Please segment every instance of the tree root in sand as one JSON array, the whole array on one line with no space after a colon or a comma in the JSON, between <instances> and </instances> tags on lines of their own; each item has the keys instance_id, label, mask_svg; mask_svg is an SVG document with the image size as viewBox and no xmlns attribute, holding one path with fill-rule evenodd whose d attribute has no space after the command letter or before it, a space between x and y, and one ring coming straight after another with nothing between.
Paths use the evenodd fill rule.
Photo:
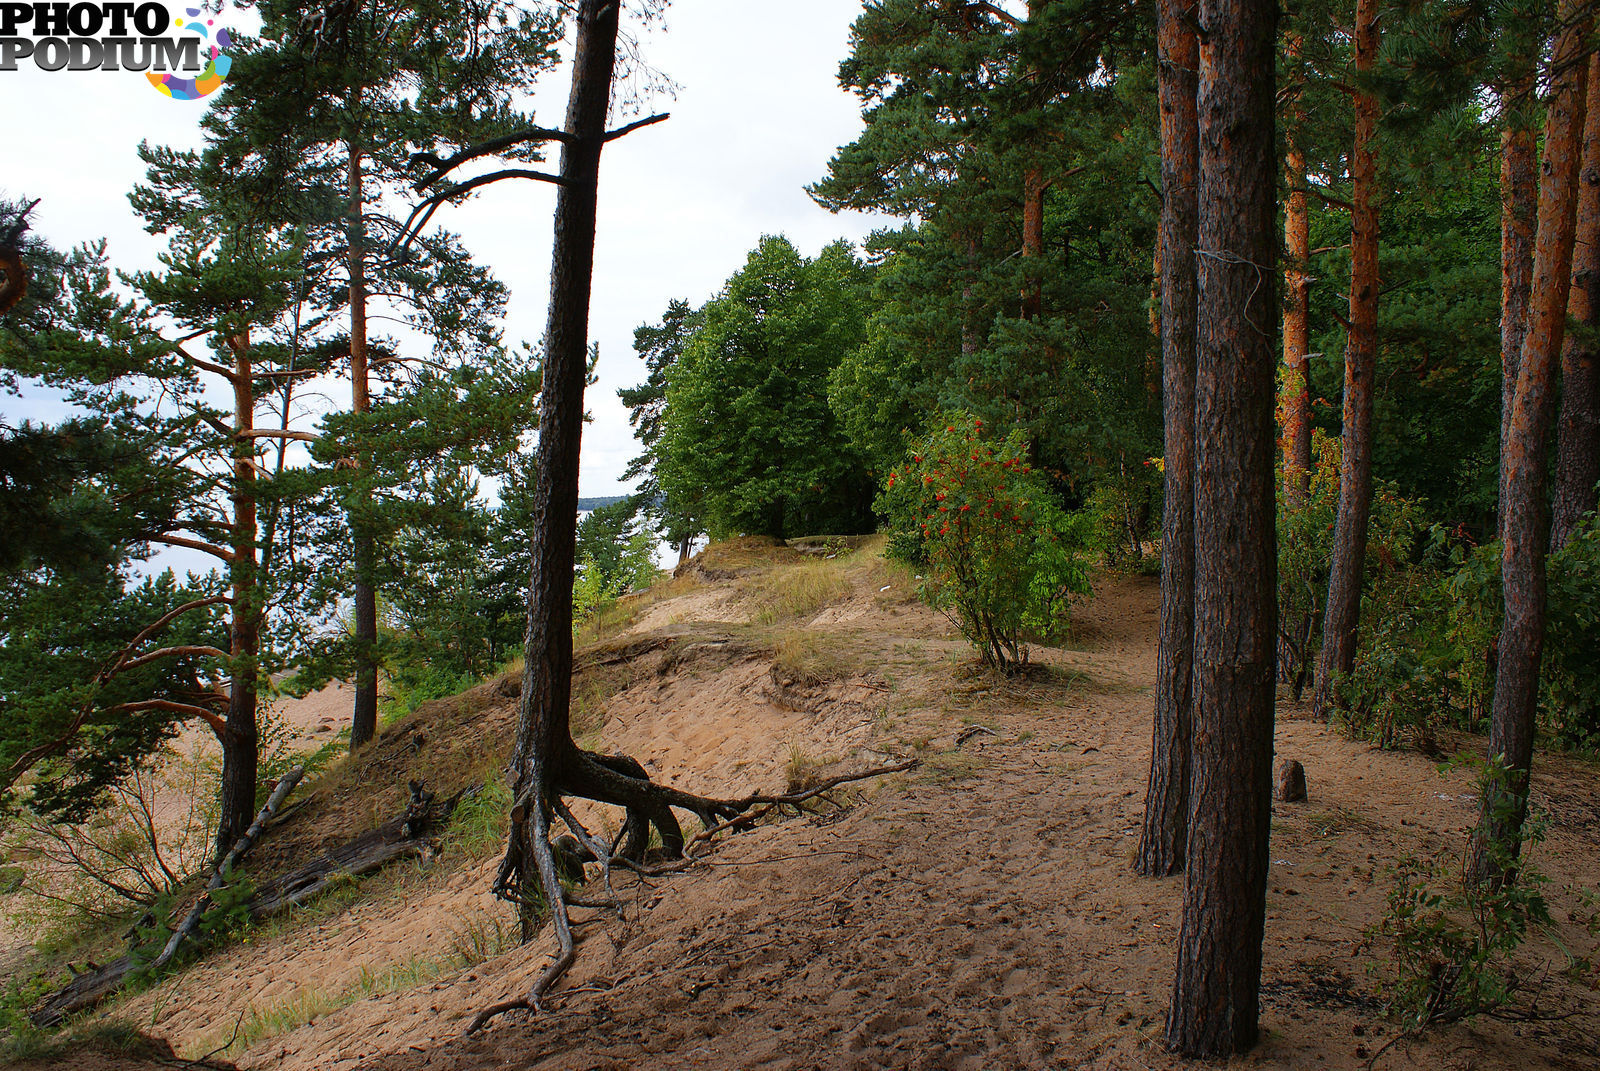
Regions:
<instances>
[{"instance_id":1,"label":"tree root in sand","mask_svg":"<svg viewBox=\"0 0 1600 1071\"><path fill-rule=\"evenodd\" d=\"M525 906L526 900L514 882L523 852L531 852L541 880L543 903L548 905L557 943L557 957L542 971L526 995L487 1006L472 1019L465 1034L474 1034L496 1017L512 1010L543 1011L543 998L576 960L576 944L568 908L610 909L622 917L622 904L611 883L615 866L649 877L686 870L696 862L696 852L721 832L746 830L770 812L802 811L803 805L846 783L909 770L921 765L918 759L828 779L802 790L778 794L756 793L740 799L711 799L652 783L643 767L632 758L579 751L562 764L562 772L543 793L528 790L515 802L512 813L514 829L528 819L529 834L524 845L513 836L493 887L497 896ZM607 900L578 900L569 896L561 884L562 867L550 838L552 819L558 817L575 838L577 859L598 862ZM586 830L563 801L571 796L622 806L626 811L623 829L611 845ZM671 809L688 810L700 819L703 829L686 841ZM647 854L652 826L661 838L660 860L652 861Z\"/></svg>"}]
</instances>

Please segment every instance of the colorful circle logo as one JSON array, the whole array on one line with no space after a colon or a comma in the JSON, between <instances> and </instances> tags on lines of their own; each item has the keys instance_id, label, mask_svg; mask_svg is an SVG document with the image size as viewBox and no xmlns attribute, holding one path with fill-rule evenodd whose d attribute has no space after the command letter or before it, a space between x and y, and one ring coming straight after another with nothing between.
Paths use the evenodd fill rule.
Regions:
<instances>
[{"instance_id":1,"label":"colorful circle logo","mask_svg":"<svg viewBox=\"0 0 1600 1071\"><path fill-rule=\"evenodd\" d=\"M209 58L203 70L194 79L185 78L173 73L146 72L146 77L159 92L176 100L196 100L211 94L221 87L231 68L231 58L222 51L233 44L228 29L218 27L209 48ZM211 28L215 20L207 19L203 23L197 18L203 13L201 8L185 8L189 20L174 19L174 26L208 39L212 38Z\"/></svg>"}]
</instances>

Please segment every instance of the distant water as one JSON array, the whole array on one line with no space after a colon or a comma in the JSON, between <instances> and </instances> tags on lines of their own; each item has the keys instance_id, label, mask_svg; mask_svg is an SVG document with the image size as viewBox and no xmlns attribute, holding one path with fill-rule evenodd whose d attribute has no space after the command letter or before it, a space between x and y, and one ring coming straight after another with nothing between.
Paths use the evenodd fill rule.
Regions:
<instances>
[{"instance_id":1,"label":"distant water","mask_svg":"<svg viewBox=\"0 0 1600 1071\"><path fill-rule=\"evenodd\" d=\"M659 541L654 552L654 559L658 568L670 570L678 564L677 547L666 541ZM703 536L697 538L691 546L691 555L700 551L706 545L707 541ZM581 509L578 514L578 523L593 510L587 509ZM584 500L588 501L601 501L602 505L607 503L601 500Z\"/></svg>"}]
</instances>

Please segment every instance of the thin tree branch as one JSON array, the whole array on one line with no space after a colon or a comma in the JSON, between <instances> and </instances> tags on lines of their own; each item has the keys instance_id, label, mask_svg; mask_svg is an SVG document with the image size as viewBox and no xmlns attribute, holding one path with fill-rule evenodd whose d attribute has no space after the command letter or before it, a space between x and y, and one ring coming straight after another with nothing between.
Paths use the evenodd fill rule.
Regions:
<instances>
[{"instance_id":1,"label":"thin tree branch","mask_svg":"<svg viewBox=\"0 0 1600 1071\"><path fill-rule=\"evenodd\" d=\"M229 658L229 652L207 645L184 645L160 649L127 661L118 666L118 672L129 671L165 658L195 655L217 658Z\"/></svg>"},{"instance_id":2,"label":"thin tree branch","mask_svg":"<svg viewBox=\"0 0 1600 1071\"><path fill-rule=\"evenodd\" d=\"M577 139L564 131L534 127L488 140L463 149L443 160L430 153L416 153L411 156L410 165L428 164L436 169L414 184L413 188L420 191L438 181L461 164L483 156L501 153L517 145L532 141L558 141L569 145Z\"/></svg>"},{"instance_id":3,"label":"thin tree branch","mask_svg":"<svg viewBox=\"0 0 1600 1071\"><path fill-rule=\"evenodd\" d=\"M238 437L248 439L272 438L277 439L289 439L311 443L318 443L322 441L321 436L311 433L285 429L257 428L243 431L238 433Z\"/></svg>"},{"instance_id":4,"label":"thin tree branch","mask_svg":"<svg viewBox=\"0 0 1600 1071\"><path fill-rule=\"evenodd\" d=\"M634 122L612 131L607 132L604 137L605 142L611 142L637 130L666 120L670 118L670 113L660 113Z\"/></svg>"},{"instance_id":5,"label":"thin tree branch","mask_svg":"<svg viewBox=\"0 0 1600 1071\"><path fill-rule=\"evenodd\" d=\"M103 712L107 714L124 713L134 713L147 710L159 710L203 721L221 737L226 731L226 723L222 716L206 708L173 700L153 699L121 704L108 708Z\"/></svg>"},{"instance_id":6,"label":"thin tree branch","mask_svg":"<svg viewBox=\"0 0 1600 1071\"><path fill-rule=\"evenodd\" d=\"M231 562L235 560L233 552L219 546L201 541L178 536L162 534L148 537L148 541L167 545L187 548L201 551L227 562Z\"/></svg>"}]
</instances>

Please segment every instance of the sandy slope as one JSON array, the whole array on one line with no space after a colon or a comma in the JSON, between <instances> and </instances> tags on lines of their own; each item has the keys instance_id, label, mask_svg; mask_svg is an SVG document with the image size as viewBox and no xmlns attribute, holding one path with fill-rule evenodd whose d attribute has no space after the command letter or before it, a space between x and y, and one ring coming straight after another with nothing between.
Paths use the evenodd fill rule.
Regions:
<instances>
[{"instance_id":1,"label":"sandy slope","mask_svg":"<svg viewBox=\"0 0 1600 1071\"><path fill-rule=\"evenodd\" d=\"M843 668L835 680L800 682L779 668L757 634L737 631L741 602L734 590L696 587L637 616L633 637L672 633L677 645L638 657L624 688L597 704L588 741L639 756L653 772L691 789L736 794L752 786L778 787L796 757L861 765L920 754L922 769L850 793L846 812L768 825L725 842L689 873L645 882L619 877L624 920L586 911L580 959L543 1016L504 1021L471 1039L459 1035L477 1008L523 990L547 959L548 938L428 983L333 1010L233 1056L242 1066L285 1070L543 1068L1180 1067L1160 1046L1182 880L1140 880L1130 873L1147 759L1156 593L1150 580L1111 580L1082 612L1074 649L1036 652L1043 668L1019 682L972 673L945 621L882 586L882 566L853 569L849 596L808 617L805 633ZM1356 1069L1394 1033L1375 1005L1362 931L1383 913L1387 863L1406 853L1458 852L1474 815L1466 774L1439 775L1431 759L1354 744L1284 704L1276 749L1306 763L1311 801L1275 808L1263 1003L1266 1040L1241 1066ZM407 958L437 955L468 928L511 917L484 894L494 860L452 868L445 863L386 886L385 895L254 945L230 949L115 1009L194 1056L225 1039L240 1009L280 1009L349 987ZM1558 1023L1457 1025L1390 1049L1380 1067L1593 1068L1600 1007L1592 988L1557 979L1545 1005L1578 1013ZM1540 856L1555 885L1600 881L1595 767L1540 755L1539 796L1555 823ZM511 702L486 698L471 724L488 739L508 730ZM1561 919L1569 947L1592 950L1595 940ZM372 778L398 760L380 748L367 769ZM424 734L427 712L390 735ZM326 811L358 825L354 803ZM993 729L955 743L969 723Z\"/></svg>"}]
</instances>

